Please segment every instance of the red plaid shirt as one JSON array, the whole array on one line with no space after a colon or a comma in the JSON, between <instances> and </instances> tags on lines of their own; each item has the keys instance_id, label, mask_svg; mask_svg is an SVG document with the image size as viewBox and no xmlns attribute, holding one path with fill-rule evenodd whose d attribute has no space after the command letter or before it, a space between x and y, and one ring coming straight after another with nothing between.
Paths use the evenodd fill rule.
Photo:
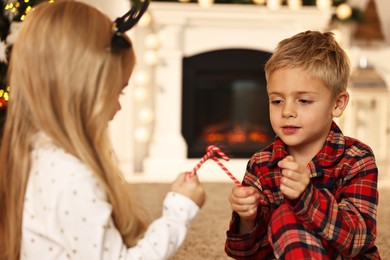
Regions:
<instances>
[{"instance_id":1,"label":"red plaid shirt","mask_svg":"<svg viewBox=\"0 0 390 260\"><path fill-rule=\"evenodd\" d=\"M333 122L331 130L323 147L308 165L311 172L311 182L297 202L290 201L283 196L280 190L281 169L276 164L288 155L286 146L278 136L271 145L252 156L248 163L243 185L256 187L263 196L267 206L259 205L256 228L249 234L239 234L239 217L237 213L233 212L225 246L225 250L228 255L236 259L268 259L275 258L268 239L269 223L274 211L283 203L287 203L298 219L319 236L327 252L324 259L338 259L342 258L357 259L380 259L375 243L376 233L376 220L378 199L377 182L377 176L378 172L373 153L369 147L355 139L344 136L338 126ZM278 247L278 238L273 235L269 238L277 242L273 245ZM301 259L298 254L295 259Z\"/></svg>"}]
</instances>

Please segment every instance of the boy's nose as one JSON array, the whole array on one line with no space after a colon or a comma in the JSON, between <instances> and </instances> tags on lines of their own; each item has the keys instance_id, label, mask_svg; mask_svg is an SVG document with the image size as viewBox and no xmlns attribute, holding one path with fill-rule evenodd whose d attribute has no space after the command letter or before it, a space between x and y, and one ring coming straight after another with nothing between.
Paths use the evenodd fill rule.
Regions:
<instances>
[{"instance_id":1,"label":"boy's nose","mask_svg":"<svg viewBox=\"0 0 390 260\"><path fill-rule=\"evenodd\" d=\"M296 113L292 105L286 103L283 108L282 113L282 117L285 118L296 117Z\"/></svg>"}]
</instances>

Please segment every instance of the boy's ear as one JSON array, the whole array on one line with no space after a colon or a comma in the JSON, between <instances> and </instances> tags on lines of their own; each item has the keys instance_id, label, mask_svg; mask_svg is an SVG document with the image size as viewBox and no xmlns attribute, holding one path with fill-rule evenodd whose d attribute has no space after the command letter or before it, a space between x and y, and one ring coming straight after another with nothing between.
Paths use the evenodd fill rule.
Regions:
<instances>
[{"instance_id":1,"label":"boy's ear","mask_svg":"<svg viewBox=\"0 0 390 260\"><path fill-rule=\"evenodd\" d=\"M332 116L335 117L340 117L345 109L349 101L349 94L346 90L338 95L335 101L334 106L332 112Z\"/></svg>"}]
</instances>

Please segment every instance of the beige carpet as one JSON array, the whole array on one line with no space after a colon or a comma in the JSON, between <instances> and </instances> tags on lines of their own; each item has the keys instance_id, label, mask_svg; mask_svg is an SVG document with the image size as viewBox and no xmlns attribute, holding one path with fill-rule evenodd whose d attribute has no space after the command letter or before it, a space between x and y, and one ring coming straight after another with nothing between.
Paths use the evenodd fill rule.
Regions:
<instances>
[{"instance_id":1,"label":"beige carpet","mask_svg":"<svg viewBox=\"0 0 390 260\"><path fill-rule=\"evenodd\" d=\"M206 202L200 213L193 223L190 229L183 245L171 260L206 260L229 259L224 252L225 233L228 227L231 211L227 198L233 184L227 183L205 183L207 198ZM390 259L390 188L379 190L380 197L380 201L378 209L378 232L377 243L382 259ZM132 185L135 193L146 206L152 217L156 218L161 215L161 208L163 199L170 186L169 184L154 184L138 183Z\"/></svg>"}]
</instances>

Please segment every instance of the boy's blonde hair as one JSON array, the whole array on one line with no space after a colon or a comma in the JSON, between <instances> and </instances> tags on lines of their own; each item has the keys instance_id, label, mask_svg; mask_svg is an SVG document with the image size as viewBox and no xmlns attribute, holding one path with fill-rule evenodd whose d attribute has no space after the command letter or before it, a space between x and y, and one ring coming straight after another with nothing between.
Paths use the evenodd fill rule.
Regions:
<instances>
[{"instance_id":1,"label":"boy's blonde hair","mask_svg":"<svg viewBox=\"0 0 390 260\"><path fill-rule=\"evenodd\" d=\"M335 97L342 92L346 91L350 74L350 65L348 56L335 40L333 33L329 32L322 33L317 31L307 31L295 35L290 38L285 39L280 42L272 56L267 62L265 68L267 81L275 70L283 69L300 68L307 72L312 76L320 80L328 87L331 92L333 97Z\"/></svg>"},{"instance_id":2,"label":"boy's blonde hair","mask_svg":"<svg viewBox=\"0 0 390 260\"><path fill-rule=\"evenodd\" d=\"M89 166L105 189L113 209L113 219L127 246L133 246L143 234L147 225L144 214L129 194L129 186L120 177L121 173L112 159L112 150L108 135L108 125L117 101L118 95L123 87L123 80L133 68L136 59L132 48L115 51L110 49L113 24L111 20L95 8L79 2L58 0L54 3L44 3L37 6L28 14L21 27L12 50L9 75L11 90L10 99L0 154L0 252L1 259L18 259L20 249L23 202L31 161L29 156L36 132L43 132L57 144Z\"/></svg>"}]
</instances>

